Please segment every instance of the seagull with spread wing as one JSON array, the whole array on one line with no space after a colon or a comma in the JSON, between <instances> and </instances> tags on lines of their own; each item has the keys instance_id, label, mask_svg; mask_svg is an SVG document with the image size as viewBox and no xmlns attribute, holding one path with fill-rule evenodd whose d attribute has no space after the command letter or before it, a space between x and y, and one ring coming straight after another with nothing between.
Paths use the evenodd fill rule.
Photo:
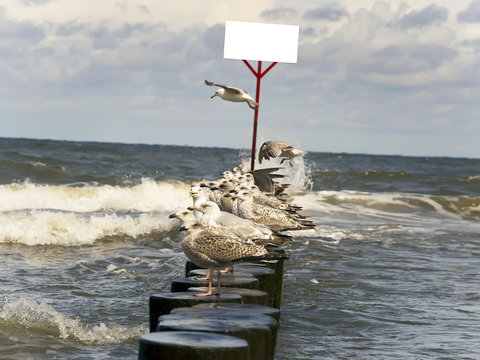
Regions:
<instances>
[{"instance_id":1,"label":"seagull with spread wing","mask_svg":"<svg viewBox=\"0 0 480 360\"><path fill-rule=\"evenodd\" d=\"M245 91L241 89L231 86L219 84L205 80L205 84L208 86L214 86L221 87L210 97L213 98L216 96L220 97L224 100L234 102L247 102L248 106L253 109L254 109L260 105Z\"/></svg>"},{"instance_id":2,"label":"seagull with spread wing","mask_svg":"<svg viewBox=\"0 0 480 360\"><path fill-rule=\"evenodd\" d=\"M260 165L263 159L269 160L271 158L279 157L283 157L281 163L288 159L291 166L293 166L292 161L294 157L300 156L304 157L306 154L306 152L295 148L292 146L280 141L265 141L262 145L259 151L258 158Z\"/></svg>"}]
</instances>

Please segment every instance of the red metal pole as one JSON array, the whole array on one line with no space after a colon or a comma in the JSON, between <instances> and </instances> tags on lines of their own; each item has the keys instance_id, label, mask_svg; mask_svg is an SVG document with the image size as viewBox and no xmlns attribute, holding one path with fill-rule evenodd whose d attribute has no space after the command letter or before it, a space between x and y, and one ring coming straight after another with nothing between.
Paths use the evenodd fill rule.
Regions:
<instances>
[{"instance_id":1,"label":"red metal pole","mask_svg":"<svg viewBox=\"0 0 480 360\"><path fill-rule=\"evenodd\" d=\"M251 170L253 171L254 169L256 150L257 125L258 123L258 115L259 107L257 106L254 111L254 121L253 134L252 145L251 166ZM255 100L258 104L259 103L260 91L260 84L262 75L261 74L261 68L262 62L258 60L258 69L256 75L257 80L256 85L256 95Z\"/></svg>"},{"instance_id":2,"label":"red metal pole","mask_svg":"<svg viewBox=\"0 0 480 360\"><path fill-rule=\"evenodd\" d=\"M278 63L274 62L262 73L261 69L262 67L262 61L258 61L258 67L256 72L253 67L245 59L243 61L255 76L257 80L256 85L256 94L255 101L259 104L260 90L260 86L261 78L272 68ZM253 172L255 163L256 143L257 131L258 117L258 113L259 107L257 106L254 113L254 122L253 133L252 146L251 165L251 169Z\"/></svg>"}]
</instances>

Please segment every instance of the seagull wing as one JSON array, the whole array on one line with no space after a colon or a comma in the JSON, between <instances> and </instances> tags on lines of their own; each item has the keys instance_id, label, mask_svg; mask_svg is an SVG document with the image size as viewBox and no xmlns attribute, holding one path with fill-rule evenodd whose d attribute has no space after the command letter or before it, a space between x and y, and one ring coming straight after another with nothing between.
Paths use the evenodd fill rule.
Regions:
<instances>
[{"instance_id":1,"label":"seagull wing","mask_svg":"<svg viewBox=\"0 0 480 360\"><path fill-rule=\"evenodd\" d=\"M278 141L268 141L263 143L259 151L259 155L258 157L260 165L261 163L263 158L267 160L280 156L282 152L288 145L282 142Z\"/></svg>"},{"instance_id":2,"label":"seagull wing","mask_svg":"<svg viewBox=\"0 0 480 360\"><path fill-rule=\"evenodd\" d=\"M196 245L198 246L198 250L204 255L210 259L218 263L229 263L237 261L249 256L257 256L266 253L265 249L263 247L250 243L244 242L232 237L218 234L210 233L211 234L206 234L196 239Z\"/></svg>"},{"instance_id":3,"label":"seagull wing","mask_svg":"<svg viewBox=\"0 0 480 360\"><path fill-rule=\"evenodd\" d=\"M219 84L205 80L205 84L208 86L215 86L220 87L232 93L233 94L239 94L239 95L247 93L247 92L241 89L231 86L227 85Z\"/></svg>"}]
</instances>

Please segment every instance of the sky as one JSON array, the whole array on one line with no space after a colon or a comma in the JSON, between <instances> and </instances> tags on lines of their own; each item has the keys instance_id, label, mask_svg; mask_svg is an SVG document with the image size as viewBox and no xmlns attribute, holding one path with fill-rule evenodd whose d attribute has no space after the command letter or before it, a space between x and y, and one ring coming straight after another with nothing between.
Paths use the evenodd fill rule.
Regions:
<instances>
[{"instance_id":1,"label":"sky","mask_svg":"<svg viewBox=\"0 0 480 360\"><path fill-rule=\"evenodd\" d=\"M255 78L242 61L223 58L225 21L235 21L295 25L300 27L297 63L278 63L261 81L257 146L266 140L281 140L308 151L480 158L480 0L393 0L388 2L372 0L287 0L175 0L1 0L0 7L0 137L9 137L243 148L251 148L253 112L245 103L226 102L219 98L209 99L215 88L205 86L204 80L241 87L255 97Z\"/></svg>"}]
</instances>

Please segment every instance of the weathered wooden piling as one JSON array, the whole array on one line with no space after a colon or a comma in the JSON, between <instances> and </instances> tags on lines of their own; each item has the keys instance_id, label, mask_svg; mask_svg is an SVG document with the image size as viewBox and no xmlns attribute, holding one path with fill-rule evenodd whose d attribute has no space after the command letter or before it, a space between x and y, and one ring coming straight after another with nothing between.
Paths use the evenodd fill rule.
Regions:
<instances>
[{"instance_id":1,"label":"weathered wooden piling","mask_svg":"<svg viewBox=\"0 0 480 360\"><path fill-rule=\"evenodd\" d=\"M251 276L238 276L230 274L224 274L221 278L221 285L225 287L235 287L252 289L257 290L259 289L259 283L257 279ZM194 277L188 277L186 278L178 279L171 281L171 292L183 292L188 291L189 288L194 287L203 287L208 286L208 280L199 280ZM214 275L213 286L216 286L217 282L216 277Z\"/></svg>"},{"instance_id":2,"label":"weathered wooden piling","mask_svg":"<svg viewBox=\"0 0 480 360\"><path fill-rule=\"evenodd\" d=\"M158 320L157 331L195 331L210 332L230 335L244 339L249 345L249 359L254 360L269 360L274 358L274 354L275 338L278 327L278 322L273 318L269 316L259 314L253 315L220 311L206 312L199 309L199 313L185 312L180 311L167 315L160 316Z\"/></svg>"},{"instance_id":3,"label":"weathered wooden piling","mask_svg":"<svg viewBox=\"0 0 480 360\"><path fill-rule=\"evenodd\" d=\"M235 266L233 274L235 276L245 276L250 277L252 276L258 280L259 284L259 290L267 292L269 298L267 306L273 306L273 302L275 295L274 293L275 289L275 271L265 266L246 265L240 264ZM189 276L205 276L208 270L202 269L190 270Z\"/></svg>"},{"instance_id":4,"label":"weathered wooden piling","mask_svg":"<svg viewBox=\"0 0 480 360\"><path fill-rule=\"evenodd\" d=\"M220 315L227 315L229 319L239 316L241 318L247 316L270 316L277 321L277 325L280 317L280 312L278 309L267 306L261 306L249 304L227 303L202 303L189 308L179 308L172 310L171 315L180 314L185 314L191 317L197 317L219 318ZM271 346L273 354L275 353L277 336L278 334L278 326L271 326L272 336L272 342Z\"/></svg>"},{"instance_id":5,"label":"weathered wooden piling","mask_svg":"<svg viewBox=\"0 0 480 360\"><path fill-rule=\"evenodd\" d=\"M248 359L249 353L248 343L244 340L236 337L216 333L185 331L162 331L141 336L139 348L138 360L177 360L181 359L196 360L210 360L217 359L240 360Z\"/></svg>"},{"instance_id":6,"label":"weathered wooden piling","mask_svg":"<svg viewBox=\"0 0 480 360\"><path fill-rule=\"evenodd\" d=\"M210 303L204 303L192 306L192 308L199 309L218 309L221 311L227 311L234 312L238 311L244 314L258 314L267 315L272 317L279 322L280 318L280 310L272 307L253 304L249 304L227 303L217 303L214 302ZM176 310L172 310L175 312Z\"/></svg>"},{"instance_id":7,"label":"weathered wooden piling","mask_svg":"<svg viewBox=\"0 0 480 360\"><path fill-rule=\"evenodd\" d=\"M177 308L190 307L198 304L216 302L216 303L227 302L232 302L241 303L242 299L241 295L233 293L220 294L220 296L195 296L195 293L191 292L176 292L174 293L164 293L151 295L149 299L149 318L150 332L153 332L156 326L159 316L169 314L173 309Z\"/></svg>"},{"instance_id":8,"label":"weathered wooden piling","mask_svg":"<svg viewBox=\"0 0 480 360\"><path fill-rule=\"evenodd\" d=\"M191 261L189 260L187 260L185 264L185 277L188 277L191 270L201 269L201 267L200 267Z\"/></svg>"},{"instance_id":9,"label":"weathered wooden piling","mask_svg":"<svg viewBox=\"0 0 480 360\"><path fill-rule=\"evenodd\" d=\"M251 289L237 288L226 288L222 287L221 290L222 294L227 293L239 294L242 298L242 304L252 304L259 305L270 306L271 299L268 293L264 291ZM188 289L189 292L203 293L207 292L208 288L206 287L193 287Z\"/></svg>"}]
</instances>

